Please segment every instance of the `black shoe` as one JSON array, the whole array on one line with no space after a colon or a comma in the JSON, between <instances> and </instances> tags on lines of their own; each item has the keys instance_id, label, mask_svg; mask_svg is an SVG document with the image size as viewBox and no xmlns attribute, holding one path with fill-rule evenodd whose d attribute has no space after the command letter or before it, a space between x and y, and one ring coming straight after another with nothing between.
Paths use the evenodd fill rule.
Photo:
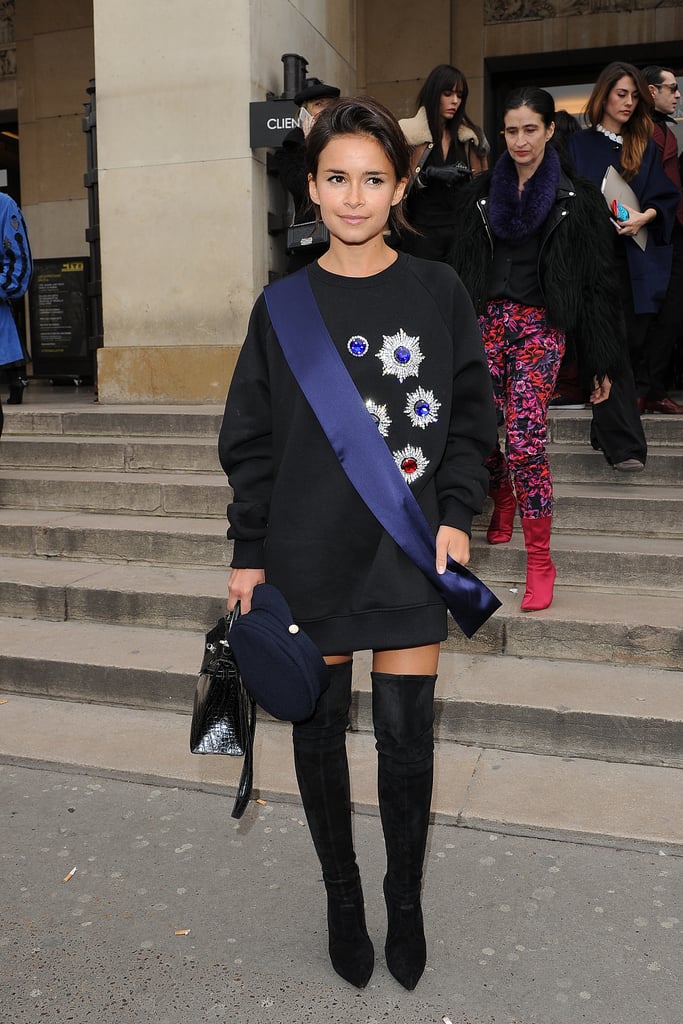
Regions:
<instances>
[{"instance_id":1,"label":"black shoe","mask_svg":"<svg viewBox=\"0 0 683 1024\"><path fill-rule=\"evenodd\" d=\"M21 377L19 377L12 380L9 385L9 396L7 400L7 404L21 404L23 399L23 393L28 384L28 379Z\"/></svg>"}]
</instances>

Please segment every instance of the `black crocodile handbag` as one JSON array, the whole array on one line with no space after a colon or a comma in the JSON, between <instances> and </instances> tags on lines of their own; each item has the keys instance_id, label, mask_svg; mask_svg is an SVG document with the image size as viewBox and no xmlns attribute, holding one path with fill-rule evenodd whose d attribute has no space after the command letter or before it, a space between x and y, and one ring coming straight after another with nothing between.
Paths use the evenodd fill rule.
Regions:
<instances>
[{"instance_id":1,"label":"black crocodile handbag","mask_svg":"<svg viewBox=\"0 0 683 1024\"><path fill-rule=\"evenodd\" d=\"M253 744L256 720L256 703L245 689L229 641L230 628L239 615L239 604L236 609L226 617L221 617L214 628L206 634L204 653L195 692L190 733L190 751L196 754L220 754L245 757L232 814L236 819L241 817L251 796L253 781Z\"/></svg>"}]
</instances>

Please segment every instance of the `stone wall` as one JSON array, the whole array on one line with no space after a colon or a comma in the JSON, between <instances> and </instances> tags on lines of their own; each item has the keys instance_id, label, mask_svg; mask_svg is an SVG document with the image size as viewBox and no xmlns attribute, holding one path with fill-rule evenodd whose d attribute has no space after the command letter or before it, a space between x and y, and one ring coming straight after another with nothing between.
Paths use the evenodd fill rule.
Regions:
<instances>
[{"instance_id":1,"label":"stone wall","mask_svg":"<svg viewBox=\"0 0 683 1024\"><path fill-rule=\"evenodd\" d=\"M34 257L42 258L88 255L84 232L88 221L87 200L83 177L86 167L86 144L82 129L83 105L87 100L86 87L94 72L92 0L22 0L16 7L17 103L20 140L22 208L27 221Z\"/></svg>"},{"instance_id":2,"label":"stone wall","mask_svg":"<svg viewBox=\"0 0 683 1024\"><path fill-rule=\"evenodd\" d=\"M97 354L100 397L109 402L142 401L169 402L223 400L253 302L277 259L267 232L267 214L275 196L265 171L265 152L251 153L248 135L249 102L283 90L281 53L298 52L310 60L309 72L347 87L356 75L353 3L325 0L316 4L275 0L205 0L196 6L177 0L94 0L105 347Z\"/></svg>"},{"instance_id":3,"label":"stone wall","mask_svg":"<svg viewBox=\"0 0 683 1024\"><path fill-rule=\"evenodd\" d=\"M401 117L414 112L416 94L430 69L441 62L453 63L464 71L470 88L468 112L475 122L484 125L487 82L485 72L487 60L500 65L519 61L528 54L556 55L565 67L571 65L572 55L593 50L604 55L620 47L625 60L630 48L668 46L678 40L679 59L683 52L683 6L679 0L424 0L419 5L410 0L361 0L359 7L359 82Z\"/></svg>"}]
</instances>

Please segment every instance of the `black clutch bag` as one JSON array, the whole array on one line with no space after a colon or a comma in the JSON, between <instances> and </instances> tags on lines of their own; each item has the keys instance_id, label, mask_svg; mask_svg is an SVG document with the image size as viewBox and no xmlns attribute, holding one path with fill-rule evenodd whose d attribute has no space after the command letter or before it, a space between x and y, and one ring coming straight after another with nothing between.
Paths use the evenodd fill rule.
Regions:
<instances>
[{"instance_id":1,"label":"black clutch bag","mask_svg":"<svg viewBox=\"0 0 683 1024\"><path fill-rule=\"evenodd\" d=\"M253 743L256 720L256 703L245 689L229 641L230 628L239 615L239 604L229 616L221 618L213 629L206 634L204 654L195 691L190 734L190 751L196 754L221 754L244 757L244 764L232 813L235 818L241 817L251 796L253 781Z\"/></svg>"},{"instance_id":2,"label":"black clutch bag","mask_svg":"<svg viewBox=\"0 0 683 1024\"><path fill-rule=\"evenodd\" d=\"M287 228L286 243L286 252L290 254L311 248L316 251L328 247L329 243L329 233L325 224L320 219L308 222L293 224Z\"/></svg>"}]
</instances>

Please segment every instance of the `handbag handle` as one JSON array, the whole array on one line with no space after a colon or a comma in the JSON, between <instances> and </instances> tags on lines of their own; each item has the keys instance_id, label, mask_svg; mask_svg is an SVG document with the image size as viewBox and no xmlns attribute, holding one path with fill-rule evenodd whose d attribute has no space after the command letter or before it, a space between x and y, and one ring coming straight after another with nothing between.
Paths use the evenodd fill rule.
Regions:
<instances>
[{"instance_id":1,"label":"handbag handle","mask_svg":"<svg viewBox=\"0 0 683 1024\"><path fill-rule=\"evenodd\" d=\"M243 766L231 815L235 819L241 818L251 797L253 785L253 766L254 762L253 749L256 721L256 704L251 695L247 693L248 699L249 713L247 734L245 738L245 746ZM241 608L239 600L232 610L226 616L226 639L220 643L229 644L228 638L230 630L241 614ZM240 676L240 685L243 685Z\"/></svg>"},{"instance_id":2,"label":"handbag handle","mask_svg":"<svg viewBox=\"0 0 683 1024\"><path fill-rule=\"evenodd\" d=\"M249 720L246 740L243 766L231 815L234 818L238 819L242 816L251 796L253 784L253 748L256 720L256 705L254 699L249 696Z\"/></svg>"}]
</instances>

